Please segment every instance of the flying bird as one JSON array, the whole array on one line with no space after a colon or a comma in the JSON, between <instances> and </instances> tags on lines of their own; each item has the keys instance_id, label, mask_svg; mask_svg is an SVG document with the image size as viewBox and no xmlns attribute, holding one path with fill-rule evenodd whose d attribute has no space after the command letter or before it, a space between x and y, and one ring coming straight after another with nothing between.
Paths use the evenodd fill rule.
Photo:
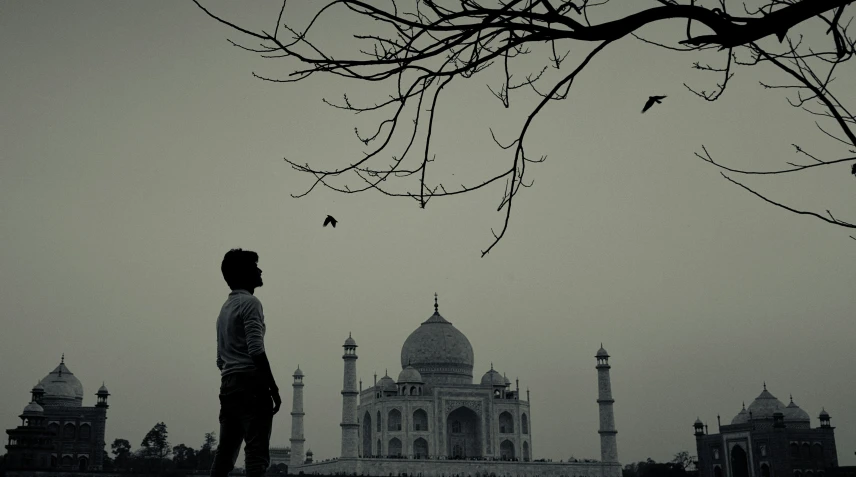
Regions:
<instances>
[{"instance_id":1,"label":"flying bird","mask_svg":"<svg viewBox=\"0 0 856 477\"><path fill-rule=\"evenodd\" d=\"M333 217L331 215L327 215L327 216L323 224L325 228L328 224L332 224L333 228L335 228L337 223L337 220Z\"/></svg>"},{"instance_id":2,"label":"flying bird","mask_svg":"<svg viewBox=\"0 0 856 477\"><path fill-rule=\"evenodd\" d=\"M644 113L649 109L656 103L661 105L661 100L667 97L668 96L650 96L646 103L645 104L642 113Z\"/></svg>"}]
</instances>

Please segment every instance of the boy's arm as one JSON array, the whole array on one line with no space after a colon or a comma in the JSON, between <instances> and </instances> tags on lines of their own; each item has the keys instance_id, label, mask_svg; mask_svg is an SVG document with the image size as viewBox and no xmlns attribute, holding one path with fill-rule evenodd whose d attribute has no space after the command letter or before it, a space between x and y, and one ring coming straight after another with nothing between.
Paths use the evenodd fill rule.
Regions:
<instances>
[{"instance_id":1,"label":"boy's arm","mask_svg":"<svg viewBox=\"0 0 856 477\"><path fill-rule=\"evenodd\" d=\"M244 327L247 344L248 352L256 367L260 372L271 390L278 391L267 356L265 352L262 328L263 314L261 303L257 299L249 300L244 316Z\"/></svg>"}]
</instances>

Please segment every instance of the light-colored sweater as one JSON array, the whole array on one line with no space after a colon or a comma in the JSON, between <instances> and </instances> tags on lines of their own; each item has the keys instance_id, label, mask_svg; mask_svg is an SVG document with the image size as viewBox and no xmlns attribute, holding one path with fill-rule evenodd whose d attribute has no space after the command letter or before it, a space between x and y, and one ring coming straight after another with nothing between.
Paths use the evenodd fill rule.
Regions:
<instances>
[{"instance_id":1,"label":"light-colored sweater","mask_svg":"<svg viewBox=\"0 0 856 477\"><path fill-rule=\"evenodd\" d=\"M221 371L221 377L237 372L248 372L256 369L251 356L258 355L265 352L264 343L265 327L262 305L259 299L245 290L234 290L229 295L222 307L217 322L217 366Z\"/></svg>"}]
</instances>

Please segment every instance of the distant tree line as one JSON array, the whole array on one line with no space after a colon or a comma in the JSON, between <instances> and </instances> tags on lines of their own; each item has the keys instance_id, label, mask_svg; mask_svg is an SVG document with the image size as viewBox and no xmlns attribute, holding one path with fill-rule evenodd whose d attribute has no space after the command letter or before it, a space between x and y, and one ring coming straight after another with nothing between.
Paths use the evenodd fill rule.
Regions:
<instances>
[{"instance_id":1,"label":"distant tree line","mask_svg":"<svg viewBox=\"0 0 856 477\"><path fill-rule=\"evenodd\" d=\"M127 439L116 438L111 445L112 457L105 453L104 470L125 473L133 475L158 475L172 477L191 475L207 475L212 465L217 443L216 432L206 432L200 448L190 447L183 443L173 446L169 443L167 426L162 422L158 422L145 436L135 451ZM285 475L287 467L283 464L269 468L267 475Z\"/></svg>"},{"instance_id":2,"label":"distant tree line","mask_svg":"<svg viewBox=\"0 0 856 477\"><path fill-rule=\"evenodd\" d=\"M698 475L696 467L697 460L686 451L682 451L677 453L671 461L662 463L656 462L650 458L645 461L626 464L622 471L622 477L694 477Z\"/></svg>"}]
</instances>

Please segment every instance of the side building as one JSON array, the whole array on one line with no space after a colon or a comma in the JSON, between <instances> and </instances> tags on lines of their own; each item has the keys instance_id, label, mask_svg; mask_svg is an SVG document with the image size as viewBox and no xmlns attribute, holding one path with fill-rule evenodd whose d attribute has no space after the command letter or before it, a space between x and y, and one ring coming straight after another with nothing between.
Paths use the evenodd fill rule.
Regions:
<instances>
[{"instance_id":1,"label":"side building","mask_svg":"<svg viewBox=\"0 0 856 477\"><path fill-rule=\"evenodd\" d=\"M694 425L697 449L699 477L830 477L837 475L838 461L833 428L830 423L830 415L823 409L819 415L820 426L812 429L808 413L795 404L792 397L787 407L769 392L764 383L764 389L748 408L744 407L732 420L730 424L720 425L718 434L707 434L706 427L699 418Z\"/></svg>"},{"instance_id":2,"label":"side building","mask_svg":"<svg viewBox=\"0 0 856 477\"><path fill-rule=\"evenodd\" d=\"M22 425L6 430L8 441L6 445L7 457L6 465L10 474L19 471L54 470L77 471L99 470L103 468L108 390L103 384L96 394L98 403L91 407L84 407L82 403L84 394L82 384L65 365L63 355L60 364L31 389L31 401L20 416Z\"/></svg>"}]
</instances>

